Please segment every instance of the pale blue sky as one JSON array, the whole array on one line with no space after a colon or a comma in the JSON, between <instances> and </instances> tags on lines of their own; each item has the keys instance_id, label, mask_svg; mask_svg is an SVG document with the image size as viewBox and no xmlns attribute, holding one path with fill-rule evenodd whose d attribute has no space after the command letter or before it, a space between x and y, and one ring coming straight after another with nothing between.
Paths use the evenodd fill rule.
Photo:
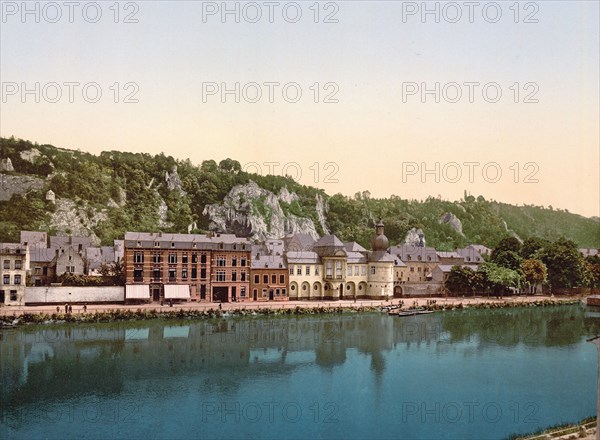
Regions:
<instances>
[{"instance_id":1,"label":"pale blue sky","mask_svg":"<svg viewBox=\"0 0 600 440\"><path fill-rule=\"evenodd\" d=\"M198 163L205 159L235 158L241 162L298 162L304 171L301 182L350 195L367 188L376 196L398 195L418 199L433 195L457 200L465 191L512 203L551 205L587 215L599 215L599 15L598 2L536 2L538 23L514 23L511 2L499 2L503 15L498 23L487 23L478 9L471 24L465 15L459 23L433 22L431 15L425 24L417 14L402 22L402 11L411 2L336 2L338 23L314 23L310 2L299 2L304 13L298 24L287 23L277 9L274 23L221 22L219 15L202 20L203 2L138 2L137 24L114 23L110 2L101 2L103 17L97 24L87 23L77 11L72 24L65 17L57 23L22 21L19 16L5 16L0 25L0 78L3 83L97 82L104 93L99 103L89 104L76 94L75 102L21 102L20 96L4 96L0 116L0 134L96 153L109 149L166 153ZM299 83L304 95L299 103L286 103L279 94L273 104L264 97L258 104L223 102L215 96L202 103L202 82L262 82ZM421 101L417 95L402 103L402 83L469 82L498 83L504 92L498 104L485 103L479 90L471 104L465 96L459 103ZM402 162L425 162L431 168L451 162L498 162L504 174L498 183L487 183L479 172L471 184L465 175L458 183L435 182L430 175L424 185L418 176L402 177ZM114 82L139 84L136 104L114 104L109 88ZM313 103L311 84L337 83L337 104ZM511 84L537 83L537 104L514 103ZM523 184L524 169L515 184L511 164L537 163L536 183ZM325 162L338 163L337 183L323 182ZM309 167L317 161L322 171L317 183ZM522 22L526 2L520 2Z\"/></svg>"}]
</instances>

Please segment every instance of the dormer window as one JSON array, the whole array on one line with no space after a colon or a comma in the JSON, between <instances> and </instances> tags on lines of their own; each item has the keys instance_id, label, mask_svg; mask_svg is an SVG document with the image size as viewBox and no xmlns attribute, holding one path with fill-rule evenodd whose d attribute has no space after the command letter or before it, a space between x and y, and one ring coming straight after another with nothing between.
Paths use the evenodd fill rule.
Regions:
<instances>
[{"instance_id":1,"label":"dormer window","mask_svg":"<svg viewBox=\"0 0 600 440\"><path fill-rule=\"evenodd\" d=\"M160 247L160 242L156 241L154 243L154 247Z\"/></svg>"},{"instance_id":2,"label":"dormer window","mask_svg":"<svg viewBox=\"0 0 600 440\"><path fill-rule=\"evenodd\" d=\"M173 242L171 242L171 247L174 248L175 247L175 243Z\"/></svg>"},{"instance_id":3,"label":"dormer window","mask_svg":"<svg viewBox=\"0 0 600 440\"><path fill-rule=\"evenodd\" d=\"M141 243L139 240L137 243L138 248L139 247L141 247Z\"/></svg>"}]
</instances>

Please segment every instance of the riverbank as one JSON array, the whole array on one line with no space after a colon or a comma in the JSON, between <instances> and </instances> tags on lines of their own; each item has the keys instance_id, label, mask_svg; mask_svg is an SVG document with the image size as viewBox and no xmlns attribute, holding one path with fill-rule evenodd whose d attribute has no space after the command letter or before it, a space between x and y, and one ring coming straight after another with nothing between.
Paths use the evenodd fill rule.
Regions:
<instances>
[{"instance_id":1,"label":"riverbank","mask_svg":"<svg viewBox=\"0 0 600 440\"><path fill-rule=\"evenodd\" d=\"M508 440L567 440L575 439L584 440L596 440L596 417L589 417L575 424L560 425L548 428L534 434L523 436L509 436Z\"/></svg>"},{"instance_id":2,"label":"riverbank","mask_svg":"<svg viewBox=\"0 0 600 440\"><path fill-rule=\"evenodd\" d=\"M83 306L73 306L72 311L66 314L64 307L44 306L0 307L0 324L4 326L16 326L29 323L79 322L106 322L130 320L141 320L162 318L167 319L200 319L233 316L247 316L308 315L312 314L378 312L385 311L386 307L402 305L402 309L419 308L435 311L469 309L467 308L492 309L523 307L538 307L581 303L581 299L570 297L530 296L526 297L509 297L501 299L482 297L458 298L415 298L395 299L388 301L374 301L370 300L325 302L296 301L263 303L183 303L172 306L152 304L134 305L108 304Z\"/></svg>"}]
</instances>

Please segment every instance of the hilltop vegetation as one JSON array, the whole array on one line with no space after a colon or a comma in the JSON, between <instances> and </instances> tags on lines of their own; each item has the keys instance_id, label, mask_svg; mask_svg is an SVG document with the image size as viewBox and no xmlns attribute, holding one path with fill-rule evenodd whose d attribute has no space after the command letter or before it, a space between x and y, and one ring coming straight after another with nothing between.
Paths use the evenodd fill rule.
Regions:
<instances>
[{"instance_id":1,"label":"hilltop vegetation","mask_svg":"<svg viewBox=\"0 0 600 440\"><path fill-rule=\"evenodd\" d=\"M532 206L520 207L465 195L464 199L454 202L429 197L426 201L409 200L394 196L383 199L371 198L367 190L351 197L338 194L329 196L319 189L299 184L287 176L264 176L242 171L239 162L228 158L222 161L206 160L199 165L163 154L131 153L108 150L98 155L37 144L14 138L0 138L0 160L10 159L15 171L3 171L4 176L31 176L39 178L43 183L42 189L14 193L10 200L0 201L0 241L14 241L19 239L19 230L25 229L67 233L72 231L60 229L51 221L60 199L68 199L74 202L80 216L95 218L89 229L106 245L130 230L187 232L192 224L196 233L208 230L211 218L203 214L206 205L220 203L233 187L253 181L260 187L277 194L284 186L291 193L296 193L299 199L289 203L279 202L284 213L312 219L318 233L323 233L315 206L315 199L318 194L327 202L326 221L329 231L336 234L343 240L354 240L368 248L373 234L374 221L381 217L386 225L386 234L392 244L404 241L407 232L413 228L422 229L428 244L444 251L472 243L480 243L493 248L503 237L515 235L523 239L534 235L551 240L564 236L582 247L600 247L600 222L561 210ZM44 198L49 189L57 196L57 206ZM261 200L252 201L256 211L268 218L269 212L261 212ZM450 216L463 225L441 220Z\"/></svg>"}]
</instances>

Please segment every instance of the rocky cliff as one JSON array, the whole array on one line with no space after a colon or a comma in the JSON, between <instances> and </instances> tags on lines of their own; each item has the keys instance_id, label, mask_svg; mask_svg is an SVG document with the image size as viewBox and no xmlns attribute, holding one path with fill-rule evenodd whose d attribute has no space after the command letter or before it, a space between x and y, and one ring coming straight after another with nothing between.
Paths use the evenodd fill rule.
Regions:
<instances>
[{"instance_id":1,"label":"rocky cliff","mask_svg":"<svg viewBox=\"0 0 600 440\"><path fill-rule=\"evenodd\" d=\"M258 240L263 240L282 237L292 233L304 233L319 238L313 221L307 218L302 218L290 213L285 214L280 202L291 203L297 200L297 195L289 192L285 187L280 190L279 194L275 194L258 186L255 182L251 181L247 184L233 187L222 203L207 205L204 210L204 214L210 217L210 229L216 232L232 233ZM321 214L325 208L321 199ZM324 215L322 224L324 225Z\"/></svg>"}]
</instances>

